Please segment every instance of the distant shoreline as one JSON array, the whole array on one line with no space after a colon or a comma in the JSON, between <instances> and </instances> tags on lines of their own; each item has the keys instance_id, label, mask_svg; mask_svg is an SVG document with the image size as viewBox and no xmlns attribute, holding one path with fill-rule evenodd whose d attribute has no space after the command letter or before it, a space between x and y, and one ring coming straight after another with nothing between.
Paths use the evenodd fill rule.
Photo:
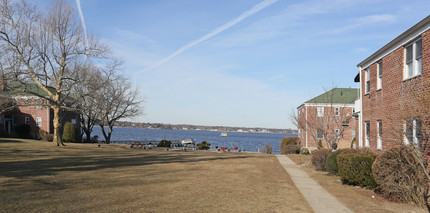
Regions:
<instances>
[{"instance_id":1,"label":"distant shoreline","mask_svg":"<svg viewBox=\"0 0 430 213\"><path fill-rule=\"evenodd\" d=\"M157 124L143 125L128 125L121 122L117 122L119 123L114 126L114 128L124 128L145 129L149 129L172 130L184 130L199 131L222 132L226 132L249 133L260 133L281 134L298 134L297 130L285 129L260 128L238 127L229 127L207 126L182 125ZM147 124L145 123L138 123L141 124Z\"/></svg>"},{"instance_id":2,"label":"distant shoreline","mask_svg":"<svg viewBox=\"0 0 430 213\"><path fill-rule=\"evenodd\" d=\"M113 127L116 128L121 128L140 129L150 129L169 130L175 130L194 131L199 131L218 132L226 132L249 133L259 133L278 134L287 134L296 135L299 133L285 129L278 129L275 131L265 130L267 129L261 128L257 128L259 129L263 129L263 131L255 130L244 130L240 131L236 130L228 130L210 129L187 129L167 128L150 128L131 126L119 126L117 125Z\"/></svg>"}]
</instances>

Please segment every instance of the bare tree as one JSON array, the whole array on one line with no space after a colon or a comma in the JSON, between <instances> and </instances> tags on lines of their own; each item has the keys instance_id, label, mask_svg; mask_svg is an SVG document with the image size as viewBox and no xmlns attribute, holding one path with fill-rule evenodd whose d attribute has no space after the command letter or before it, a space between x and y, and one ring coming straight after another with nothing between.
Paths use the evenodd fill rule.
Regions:
<instances>
[{"instance_id":1,"label":"bare tree","mask_svg":"<svg viewBox=\"0 0 430 213\"><path fill-rule=\"evenodd\" d=\"M93 66L87 68L89 69L84 69L81 76L81 84L76 86L78 97L75 98L80 101L78 101L79 110L81 118L81 122L82 134L86 134L86 141L89 142L91 141L91 135L93 127L97 124L101 122L101 116L102 110L100 107L103 100L103 92L105 92L105 87L112 83L120 78L117 74L122 64L122 61L116 60L109 57L103 67L99 67ZM108 64L107 61L111 61Z\"/></svg>"},{"instance_id":2,"label":"bare tree","mask_svg":"<svg viewBox=\"0 0 430 213\"><path fill-rule=\"evenodd\" d=\"M347 106L351 102L342 89L333 88L321 95L305 103L304 107L306 107L306 115L303 114L299 117L299 113L294 110L290 117L292 121L298 128L307 132L317 144L320 140L324 148L330 149L337 147L337 145L342 138L346 130L351 128L349 126L349 122L352 118L352 108Z\"/></svg>"},{"instance_id":3,"label":"bare tree","mask_svg":"<svg viewBox=\"0 0 430 213\"><path fill-rule=\"evenodd\" d=\"M79 78L82 69L97 60L109 53L108 49L95 38L91 36L86 40L81 26L73 7L63 0L55 0L45 13L38 8L25 0L16 1L6 0L2 0L0 6L0 50L6 53L2 58L2 68L8 72L14 72L15 80L19 81L25 84L31 83L35 84L48 95L41 97L47 100L47 104L54 110L54 143L59 146L64 145L60 136L60 123L61 113L66 110L75 110L75 108L72 97L75 97L75 85L80 83Z\"/></svg>"},{"instance_id":4,"label":"bare tree","mask_svg":"<svg viewBox=\"0 0 430 213\"><path fill-rule=\"evenodd\" d=\"M143 111L141 104L143 100L139 97L139 93L137 88L133 88L132 86L125 77L120 75L115 77L115 80L109 82L103 87L99 91L98 95L99 95L97 103L98 108L100 111L100 119L98 122L101 128L103 135L105 139L106 143L110 143L111 136L115 122L120 119L129 118L136 116L142 113ZM109 128L107 133L104 128L105 126Z\"/></svg>"},{"instance_id":5,"label":"bare tree","mask_svg":"<svg viewBox=\"0 0 430 213\"><path fill-rule=\"evenodd\" d=\"M372 139L380 137L382 142L389 147L402 147L402 151L396 154L391 160L396 163L388 164L378 164L375 170L385 174L379 177L384 177L382 180L384 186L384 190L393 191L404 189L410 193L411 199L420 204L422 199L430 212L430 204L428 199L430 198L430 184L422 188L417 187L420 182L430 183L429 163L430 151L430 94L428 91L428 83L421 78L417 78L402 82L397 93L398 100L390 104L391 109L384 111L384 130L383 134L376 135L372 134L370 136ZM407 172L392 171L399 169L399 165L404 168L408 168ZM415 189L421 192L415 194Z\"/></svg>"}]
</instances>

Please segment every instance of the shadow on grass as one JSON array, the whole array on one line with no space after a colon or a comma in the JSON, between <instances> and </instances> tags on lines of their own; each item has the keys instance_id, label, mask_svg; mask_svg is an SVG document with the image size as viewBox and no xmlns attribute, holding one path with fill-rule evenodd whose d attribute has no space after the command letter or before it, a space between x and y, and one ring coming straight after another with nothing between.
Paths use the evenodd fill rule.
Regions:
<instances>
[{"instance_id":1,"label":"shadow on grass","mask_svg":"<svg viewBox=\"0 0 430 213\"><path fill-rule=\"evenodd\" d=\"M25 139L7 138L0 138L0 143L26 143L26 141L24 141Z\"/></svg>"},{"instance_id":2,"label":"shadow on grass","mask_svg":"<svg viewBox=\"0 0 430 213\"><path fill-rule=\"evenodd\" d=\"M182 163L195 163L220 160L236 159L240 159L252 157L253 156L239 155L234 155L228 156L222 155L218 156L208 155L194 154L186 153L188 154L165 153L161 154L151 153L146 154L129 154L113 156L109 156L105 155L101 156L57 156L47 159L41 159L20 161L0 162L0 176L20 178L50 175L60 172L87 171L91 171L110 168L130 167L157 164Z\"/></svg>"}]
</instances>

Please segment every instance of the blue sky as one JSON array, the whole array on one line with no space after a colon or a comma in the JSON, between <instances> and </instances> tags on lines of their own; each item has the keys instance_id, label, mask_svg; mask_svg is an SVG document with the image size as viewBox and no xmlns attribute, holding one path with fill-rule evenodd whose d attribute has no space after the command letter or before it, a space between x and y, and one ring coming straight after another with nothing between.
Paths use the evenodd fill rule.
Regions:
<instances>
[{"instance_id":1,"label":"blue sky","mask_svg":"<svg viewBox=\"0 0 430 213\"><path fill-rule=\"evenodd\" d=\"M178 124L218 125L252 127L285 128L295 128L290 119L290 115L300 104L332 87L357 87L353 80L358 71L356 65L371 54L422 19L429 15L430 7L428 0L407 1L401 0L309 0L305 1L273 0L176 0L129 0L125 1L109 0L81 0L81 7L88 32L99 36L117 55L125 60L124 71L140 89L144 99L145 114L132 120L140 122L156 122ZM72 4L76 6L76 0L69 0Z\"/></svg>"}]
</instances>

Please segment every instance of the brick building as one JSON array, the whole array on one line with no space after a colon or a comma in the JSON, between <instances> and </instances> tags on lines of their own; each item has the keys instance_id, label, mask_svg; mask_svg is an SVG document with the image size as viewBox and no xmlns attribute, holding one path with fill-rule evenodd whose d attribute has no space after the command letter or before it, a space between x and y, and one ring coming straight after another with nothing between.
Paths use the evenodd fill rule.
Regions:
<instances>
[{"instance_id":1,"label":"brick building","mask_svg":"<svg viewBox=\"0 0 430 213\"><path fill-rule=\"evenodd\" d=\"M403 143L407 144L414 143L420 146L428 152L428 145L426 135L428 135L429 114L430 90L430 15L403 33L361 62L357 65L359 69L359 73L355 80L356 82L360 82L360 99L361 105L358 128L359 134L359 138L357 142L359 147L369 147L374 150L385 150Z\"/></svg>"},{"instance_id":2,"label":"brick building","mask_svg":"<svg viewBox=\"0 0 430 213\"><path fill-rule=\"evenodd\" d=\"M298 129L298 136L302 145L309 148L316 148L320 139L323 146L329 149L333 143L337 144L338 148L349 148L356 133L355 127L357 123L353 117L355 110L355 101L358 97L359 93L359 89L345 88L335 88L307 101L298 107L297 123Z\"/></svg>"},{"instance_id":3,"label":"brick building","mask_svg":"<svg viewBox=\"0 0 430 213\"><path fill-rule=\"evenodd\" d=\"M39 96L47 95L35 85L31 84L24 87L21 85L15 84L8 87L1 85L0 95L5 96L7 88L16 105L15 109L0 115L0 135L7 136L20 136L19 133L24 128L29 128L28 137L35 138L40 138L44 135L54 133L53 122L53 118L54 116L53 111L47 104L47 100ZM64 112L61 122L63 124L68 121L75 125L77 133L80 131L80 117L78 113L72 112Z\"/></svg>"}]
</instances>

